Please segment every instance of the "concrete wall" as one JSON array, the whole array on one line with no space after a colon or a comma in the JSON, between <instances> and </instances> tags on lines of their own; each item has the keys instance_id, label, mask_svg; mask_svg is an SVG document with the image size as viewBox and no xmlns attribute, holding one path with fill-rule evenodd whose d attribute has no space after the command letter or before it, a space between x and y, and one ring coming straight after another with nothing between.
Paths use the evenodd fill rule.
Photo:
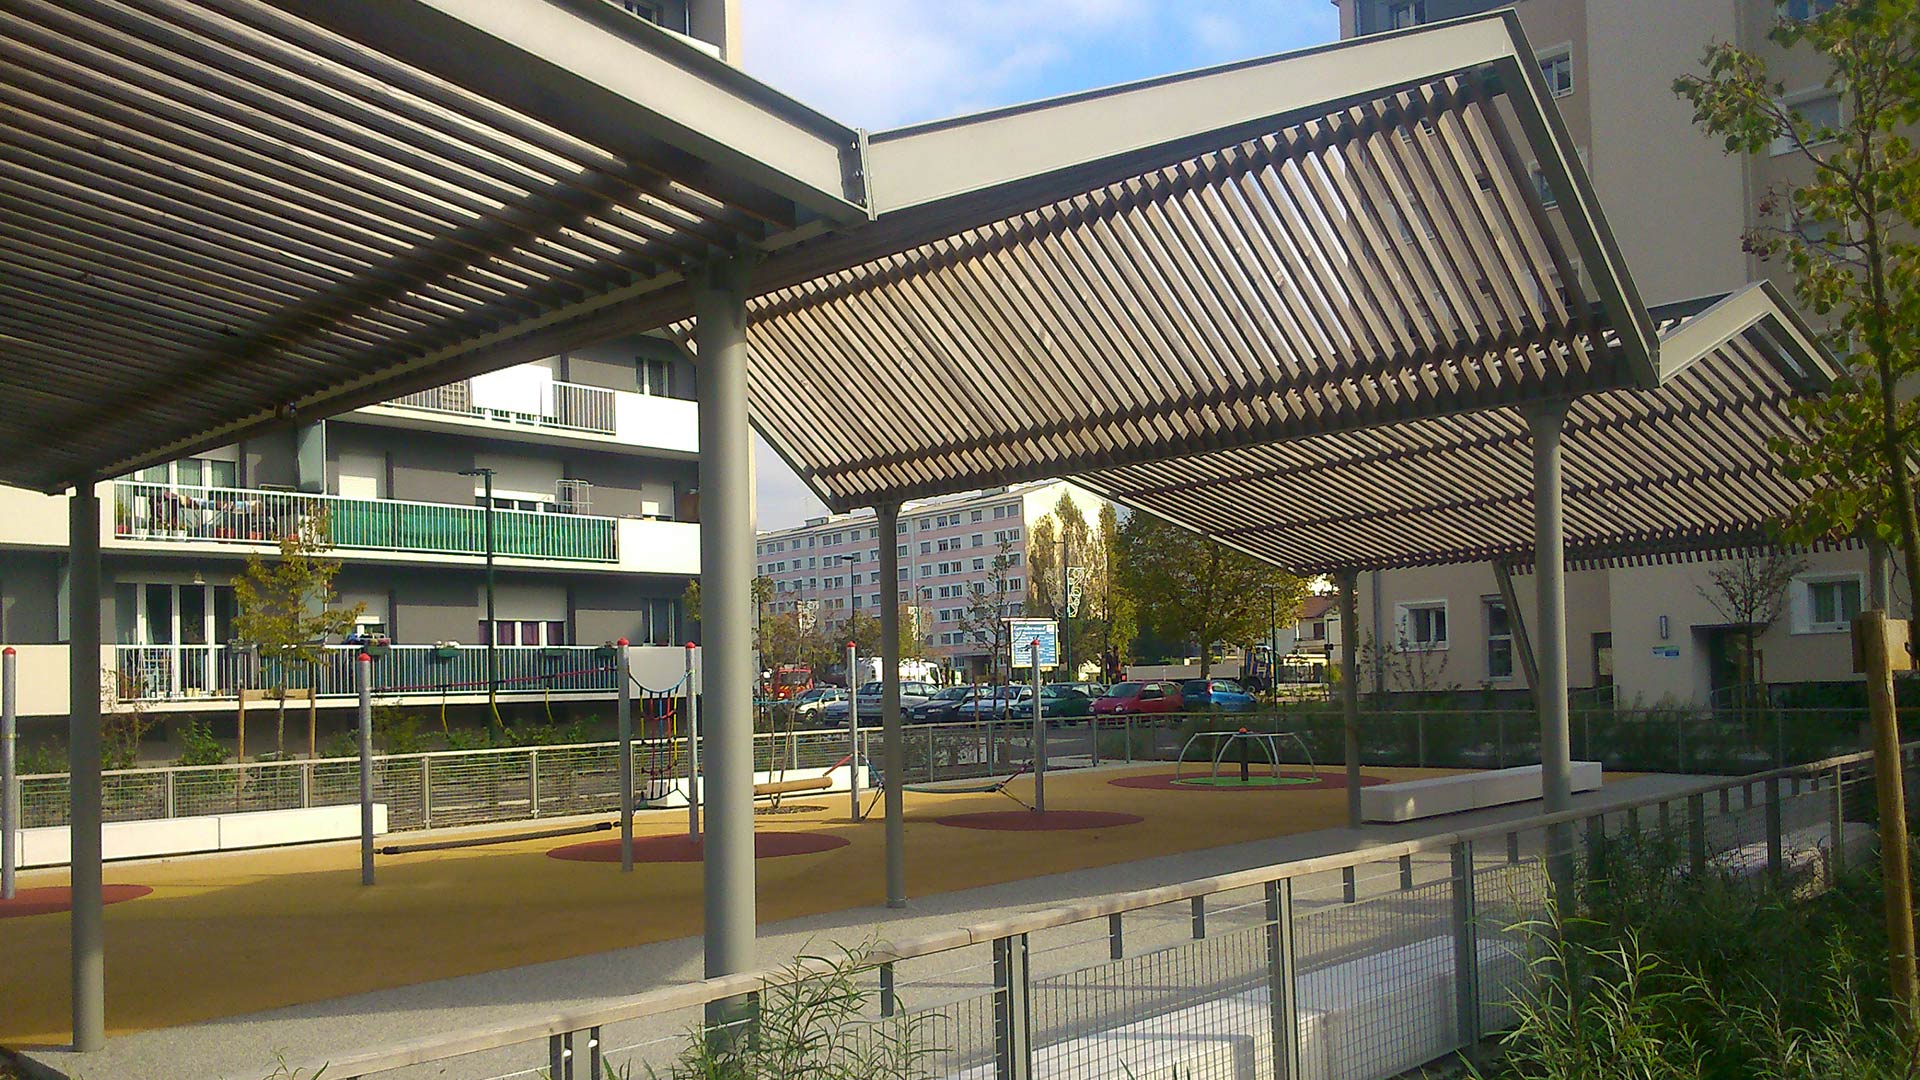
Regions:
<instances>
[{"instance_id":1,"label":"concrete wall","mask_svg":"<svg viewBox=\"0 0 1920 1080\"><path fill-rule=\"evenodd\" d=\"M625 638L632 642L646 641L649 604L657 600L671 601L675 606L678 637L690 637L691 627L678 605L686 584L685 578L622 578L603 582L575 583L570 590L576 640L589 644Z\"/></svg>"},{"instance_id":2,"label":"concrete wall","mask_svg":"<svg viewBox=\"0 0 1920 1080\"><path fill-rule=\"evenodd\" d=\"M0 554L0 641L8 644L31 643L51 643L58 640L62 628L58 610L61 600L60 586L62 557L50 552L9 551Z\"/></svg>"},{"instance_id":3,"label":"concrete wall","mask_svg":"<svg viewBox=\"0 0 1920 1080\"><path fill-rule=\"evenodd\" d=\"M393 610L389 630L400 643L429 643L437 641L473 642L477 636L479 619L483 617L483 609L476 607L476 590L483 576L472 572L443 571L434 573L408 575L393 582Z\"/></svg>"},{"instance_id":4,"label":"concrete wall","mask_svg":"<svg viewBox=\"0 0 1920 1080\"><path fill-rule=\"evenodd\" d=\"M1495 679L1489 675L1486 601L1500 596L1491 563L1394 571L1381 575L1379 623L1390 646L1397 640L1396 615L1400 604L1445 601L1448 613L1449 637L1447 648L1401 654L1387 664L1387 691L1493 689L1528 690L1523 667L1516 656L1512 677ZM1595 685L1593 634L1607 632L1612 618L1611 587L1608 571L1585 571L1568 574L1568 658L1570 687L1583 688ZM1360 576L1361 660L1366 689L1373 685L1367 659L1367 642L1373 639L1375 603L1370 575ZM1531 631L1538 599L1532 574L1515 574L1514 585L1521 618Z\"/></svg>"},{"instance_id":5,"label":"concrete wall","mask_svg":"<svg viewBox=\"0 0 1920 1080\"><path fill-rule=\"evenodd\" d=\"M637 364L640 359L662 360L672 366L671 397L692 400L696 383L695 369L682 352L672 344L655 338L629 336L566 353L556 368L566 381L620 391L633 392L638 388Z\"/></svg>"}]
</instances>

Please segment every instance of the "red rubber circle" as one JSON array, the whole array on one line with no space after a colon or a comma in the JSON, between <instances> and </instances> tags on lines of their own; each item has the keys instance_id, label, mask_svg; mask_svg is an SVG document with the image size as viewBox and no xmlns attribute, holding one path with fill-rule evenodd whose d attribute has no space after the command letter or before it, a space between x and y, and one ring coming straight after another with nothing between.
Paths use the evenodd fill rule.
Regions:
<instances>
[{"instance_id":1,"label":"red rubber circle","mask_svg":"<svg viewBox=\"0 0 1920 1080\"><path fill-rule=\"evenodd\" d=\"M1257 786L1239 787L1228 785L1213 786L1178 784L1174 773L1125 776L1107 781L1110 785L1124 788L1154 790L1302 792L1331 789L1345 789L1346 781L1344 771L1323 769L1315 773L1299 770L1283 770L1278 776L1310 782L1276 786ZM1209 769L1202 768L1178 774L1180 779L1211 776ZM1372 786L1389 782L1384 777L1362 776L1361 787ZM1221 774L1223 780L1237 773L1237 763L1223 763ZM1269 775L1266 770L1260 768L1255 775Z\"/></svg>"},{"instance_id":2,"label":"red rubber circle","mask_svg":"<svg viewBox=\"0 0 1920 1080\"><path fill-rule=\"evenodd\" d=\"M63 886L20 889L13 900L0 900L0 919L66 912L70 910L72 897L70 888ZM144 897L153 891L151 887L140 885L104 885L102 889L102 902L109 905Z\"/></svg>"},{"instance_id":3,"label":"red rubber circle","mask_svg":"<svg viewBox=\"0 0 1920 1080\"><path fill-rule=\"evenodd\" d=\"M1137 824L1145 819L1135 815L1117 812L1078 810L1052 810L1046 811L1010 810L952 815L936 818L936 823L951 827L1003 831L1076 831Z\"/></svg>"},{"instance_id":4,"label":"red rubber circle","mask_svg":"<svg viewBox=\"0 0 1920 1080\"><path fill-rule=\"evenodd\" d=\"M818 853L847 846L850 842L844 838L827 834L796 832L756 832L755 837L755 857L763 859ZM635 862L700 862L704 856L704 840L693 840L684 835L636 837L633 844ZM619 863L621 859L621 841L614 839L580 843L552 849L547 853L550 858L568 861Z\"/></svg>"}]
</instances>

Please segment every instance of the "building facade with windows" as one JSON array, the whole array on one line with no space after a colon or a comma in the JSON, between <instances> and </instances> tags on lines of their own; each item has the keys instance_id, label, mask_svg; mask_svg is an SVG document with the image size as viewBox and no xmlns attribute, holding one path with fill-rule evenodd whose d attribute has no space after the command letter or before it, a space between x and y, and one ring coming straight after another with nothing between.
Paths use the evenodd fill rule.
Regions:
<instances>
[{"instance_id":1,"label":"building facade with windows","mask_svg":"<svg viewBox=\"0 0 1920 1080\"><path fill-rule=\"evenodd\" d=\"M1030 548L1031 525L1052 513L1063 495L1071 498L1090 525L1096 522L1104 500L1068 482L1050 481L907 504L901 509L896 537L882 538L871 510L816 518L794 528L760 533L756 547L758 575L773 582L773 594L766 610L771 614L802 612L826 627L845 620L853 611L876 617L888 591L878 575L879 545L885 538L896 544L901 573L891 592L931 656L965 676L984 673L994 641L985 628L994 612L1005 618L1023 614L1032 559L1043 556Z\"/></svg>"},{"instance_id":2,"label":"building facade with windows","mask_svg":"<svg viewBox=\"0 0 1920 1080\"><path fill-rule=\"evenodd\" d=\"M280 537L298 528L318 533L341 566L335 580L342 606L362 605L360 635L391 646L376 658L375 685L382 701L467 701L486 696L485 644L494 643L502 694L608 696L614 686L593 658L593 647L619 638L659 647L663 673L683 663L682 593L698 570L697 429L693 366L675 346L657 338L626 338L411 395L323 421L181 459L101 484L103 571L113 637L102 667L119 675L110 693L170 708L205 707L250 684L260 661L234 642L234 577L250 554L274 554ZM35 668L64 666L67 499L5 488L0 491L0 637ZM350 650L342 647L337 661L312 674L328 704L351 704ZM49 715L65 710L64 678L22 680L41 689L21 711ZM494 623L487 622L485 571L490 519L495 562Z\"/></svg>"},{"instance_id":3,"label":"building facade with windows","mask_svg":"<svg viewBox=\"0 0 1920 1080\"><path fill-rule=\"evenodd\" d=\"M1789 272L1748 254L1742 241L1761 193L1802 176L1809 166L1784 143L1758 159L1730 156L1694 125L1690 107L1670 90L1675 77L1695 71L1708 44L1724 40L1769 53L1788 100L1812 121L1838 121L1842 105L1814 56L1780 54L1765 38L1778 18L1808 18L1830 8L1831 0L1675 0L1657 7L1619 0L1338 0L1343 38L1513 6L1536 50L1542 79L1564 119L1645 300L1651 307L1721 293L1766 276L1792 295ZM1662 565L1577 569L1567 577L1571 686L1611 691L1617 699L1707 704L1752 679L1775 685L1853 680L1847 625L1867 593L1868 555L1855 549L1812 553L1779 598L1779 616L1758 639L1757 671L1746 672L1743 643L1748 628L1729 618L1712 575L1728 563L1708 558ZM1362 671L1378 689L1526 688L1511 623L1490 565L1388 571L1361 575L1359 638L1363 651L1383 645L1389 658ZM1514 581L1523 620L1533 609L1531 578L1521 573ZM1558 201L1550 187L1536 179L1536 194L1549 220L1557 220ZM1892 588L1896 615L1911 610L1905 581ZM1402 243L1416 243L1421 222L1399 222Z\"/></svg>"}]
</instances>

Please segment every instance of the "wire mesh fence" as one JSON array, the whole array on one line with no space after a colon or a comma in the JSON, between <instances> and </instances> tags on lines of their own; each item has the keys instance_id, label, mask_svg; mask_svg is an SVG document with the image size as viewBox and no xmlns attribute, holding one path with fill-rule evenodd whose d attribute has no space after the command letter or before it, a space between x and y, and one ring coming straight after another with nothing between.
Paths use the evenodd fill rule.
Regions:
<instances>
[{"instance_id":1,"label":"wire mesh fence","mask_svg":"<svg viewBox=\"0 0 1920 1080\"><path fill-rule=\"evenodd\" d=\"M700 1006L747 994L741 975L600 1005L567 1033L569 1018L541 1018L538 1028L450 1034L465 1057L436 1057L428 1047L345 1056L330 1063L330 1077L553 1077L692 1076L702 1049L743 1037L761 1053L789 1047L797 1076L834 1063L866 1062L859 1076L1015 1080L1118 1080L1122 1078L1384 1080L1444 1057L1514 1024L1520 1004L1540 988L1559 865L1574 904L1604 906L1612 889L1659 889L1702 877L1802 897L1829 886L1843 866L1872 857L1876 802L1871 760L1856 756L1672 789L1655 797L1604 802L1564 815L1524 819L1130 894L1085 898L1071 908L1020 912L990 924L855 954L831 968L757 975L757 1010L718 1028L705 1023ZM809 1026L807 1002L842 1001L831 1024ZM1903 750L1911 773L1918 745ZM471 1054L477 1040L495 1056Z\"/></svg>"}]
</instances>

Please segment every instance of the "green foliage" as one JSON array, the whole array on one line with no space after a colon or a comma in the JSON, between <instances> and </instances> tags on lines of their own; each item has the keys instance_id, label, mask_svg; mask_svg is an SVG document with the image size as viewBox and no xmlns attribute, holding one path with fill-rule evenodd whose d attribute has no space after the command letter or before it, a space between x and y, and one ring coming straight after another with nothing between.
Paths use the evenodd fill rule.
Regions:
<instances>
[{"instance_id":1,"label":"green foliage","mask_svg":"<svg viewBox=\"0 0 1920 1080\"><path fill-rule=\"evenodd\" d=\"M938 1049L929 1043L930 1027L924 1016L905 1015L873 1022L867 975L853 950L845 950L837 957L802 956L759 992L756 1020L749 1031L695 1032L686 1051L662 1073L649 1069L652 1080L782 1080L799 1077L822 1080L920 1080L931 1077L930 1060Z\"/></svg>"},{"instance_id":2,"label":"green foliage","mask_svg":"<svg viewBox=\"0 0 1920 1080\"><path fill-rule=\"evenodd\" d=\"M381 752L387 754L408 754L424 752L429 749L427 738L423 732L425 722L421 716L390 706L378 706L373 709L372 723L374 744Z\"/></svg>"},{"instance_id":3,"label":"green foliage","mask_svg":"<svg viewBox=\"0 0 1920 1080\"><path fill-rule=\"evenodd\" d=\"M233 583L237 605L233 630L240 639L260 647L263 660L272 661L278 688L284 689L286 672L321 661L328 636L347 633L364 610L363 603L346 609L333 607L338 598L333 582L341 563L319 556L331 547L328 514L321 506L279 540L278 557L271 562L253 554Z\"/></svg>"},{"instance_id":4,"label":"green foliage","mask_svg":"<svg viewBox=\"0 0 1920 1080\"><path fill-rule=\"evenodd\" d=\"M1117 578L1144 617L1163 636L1195 639L1200 645L1202 675L1208 674L1215 646L1224 643L1245 643L1264 636L1270 624L1290 625L1307 593L1307 581L1145 513L1135 513L1119 530L1117 538Z\"/></svg>"},{"instance_id":5,"label":"green foliage","mask_svg":"<svg viewBox=\"0 0 1920 1080\"><path fill-rule=\"evenodd\" d=\"M201 766L225 764L230 758L230 754L222 743L214 737L207 722L189 719L179 728L178 741L180 750L175 763L182 766Z\"/></svg>"},{"instance_id":6,"label":"green foliage","mask_svg":"<svg viewBox=\"0 0 1920 1080\"><path fill-rule=\"evenodd\" d=\"M1768 36L1777 47L1817 55L1827 71L1825 86L1839 94L1844 109L1838 128L1814 123L1785 102L1786 91L1760 54L1725 44L1714 44L1703 57L1703 73L1676 79L1674 91L1694 105L1696 123L1721 138L1728 153L1760 155L1783 139L1806 165L1805 182L1764 192L1757 207L1762 223L1746 237L1750 252L1790 266L1800 302L1828 322L1827 342L1845 368L1832 392L1795 405L1807 437L1776 441L1788 474L1809 484L1809 496L1790 524L1797 540L1865 532L1902 547L1910 577L1920 577L1920 524L1916 523L1910 464L1920 423L1920 403L1901 388L1920 368L1920 153L1908 133L1920 118L1920 0L1840 0L1832 10L1811 20L1780 22Z\"/></svg>"}]
</instances>

